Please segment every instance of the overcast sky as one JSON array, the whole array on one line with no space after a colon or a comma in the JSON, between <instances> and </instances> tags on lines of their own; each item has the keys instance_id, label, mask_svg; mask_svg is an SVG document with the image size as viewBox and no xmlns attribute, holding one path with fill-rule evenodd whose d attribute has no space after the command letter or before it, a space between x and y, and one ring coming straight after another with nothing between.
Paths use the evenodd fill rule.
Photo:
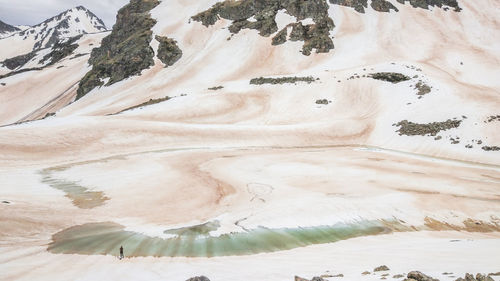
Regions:
<instances>
[{"instance_id":1,"label":"overcast sky","mask_svg":"<svg viewBox=\"0 0 500 281\"><path fill-rule=\"evenodd\" d=\"M123 6L129 2L129 0L0 0L0 20L12 25L34 25L42 22L46 19L54 16L66 10L80 5L85 7L91 11L104 21L108 29L111 28L115 21L117 11Z\"/></svg>"}]
</instances>

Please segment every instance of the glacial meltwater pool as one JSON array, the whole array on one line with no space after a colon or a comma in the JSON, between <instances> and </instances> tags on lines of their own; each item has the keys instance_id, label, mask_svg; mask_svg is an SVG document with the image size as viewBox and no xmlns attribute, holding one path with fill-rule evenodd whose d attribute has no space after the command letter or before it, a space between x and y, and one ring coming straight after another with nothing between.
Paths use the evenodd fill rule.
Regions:
<instances>
[{"instance_id":1,"label":"glacial meltwater pool","mask_svg":"<svg viewBox=\"0 0 500 281\"><path fill-rule=\"evenodd\" d=\"M174 236L170 238L151 237L140 233L124 230L124 226L114 223L91 223L69 228L53 235L53 240L47 249L52 253L98 255L113 255L118 256L120 246L124 247L125 256L130 257L208 257L242 255L249 255L261 253L280 251L317 244L329 243L361 236L390 233L392 229L387 226L387 222L377 221L366 221L346 224L340 223L330 226L287 228L279 228L273 229L261 227L244 232L230 233L217 236L212 236L208 233L219 228L218 221L205 224L184 228L167 230L164 232Z\"/></svg>"}]
</instances>

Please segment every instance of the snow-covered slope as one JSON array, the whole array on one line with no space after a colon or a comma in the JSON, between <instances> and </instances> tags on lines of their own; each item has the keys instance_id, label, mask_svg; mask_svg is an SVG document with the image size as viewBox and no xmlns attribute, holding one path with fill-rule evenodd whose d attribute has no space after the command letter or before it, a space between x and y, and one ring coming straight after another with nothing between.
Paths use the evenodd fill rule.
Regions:
<instances>
[{"instance_id":1,"label":"snow-covered slope","mask_svg":"<svg viewBox=\"0 0 500 281\"><path fill-rule=\"evenodd\" d=\"M381 274L361 275L363 271L386 263L391 269L391 274L424 269L437 277L443 272L497 272L500 240L500 152L494 147L500 147L500 17L498 0L458 1L460 8L422 7L422 3L439 3L444 1L318 0L294 2L299 4L320 3L324 13L306 17L292 9L253 15L253 8L227 12L222 5L209 10L219 0L135 0L131 3L154 3L151 18L140 15L142 29L138 31L120 13L120 33L102 40L102 46L87 63L87 57L68 59L40 71L32 71L0 79L0 124L8 125L0 128L0 197L5 201L0 212L2 248L0 258L7 260L7 279L54 278L54 265L72 265L59 279L122 278L116 272L138 279L181 280L206 273L212 280L292 280L295 274L345 273L347 280L380 280ZM388 235L360 237L356 239L255 255L211 257L215 244L196 244L205 237L186 236L173 244L164 239L168 230L199 225L217 221L219 229L203 235L229 238L219 249L228 254L252 244L232 238L257 230L277 232L318 227L327 236L329 226L377 221ZM97 82L75 102L78 82L86 73ZM101 34L82 36L77 52L88 52ZM282 250L284 241L271 234L257 245L274 241ZM182 256L184 249L200 249L202 257ZM123 242L128 259L120 260L114 258ZM151 64L141 64L140 55L152 53ZM56 113L43 120L12 125L7 124L41 118ZM124 80L124 68L139 65L145 68L128 71ZM148 40L144 45L129 44L138 38ZM353 8L331 3L362 3ZM208 10L198 22L192 17ZM228 7L233 9L240 1L231 1ZM27 270L25 264L33 264L34 270ZM132 51L124 55L119 47ZM128 58L136 64L123 64ZM434 253L441 259L428 259Z\"/></svg>"},{"instance_id":2,"label":"snow-covered slope","mask_svg":"<svg viewBox=\"0 0 500 281\"><path fill-rule=\"evenodd\" d=\"M79 6L66 11L41 23L23 30L14 33L7 37L0 40L0 61L19 55L28 53L34 50L48 48L65 38L73 37L78 35L105 31L106 27L101 19L83 6Z\"/></svg>"}]
</instances>

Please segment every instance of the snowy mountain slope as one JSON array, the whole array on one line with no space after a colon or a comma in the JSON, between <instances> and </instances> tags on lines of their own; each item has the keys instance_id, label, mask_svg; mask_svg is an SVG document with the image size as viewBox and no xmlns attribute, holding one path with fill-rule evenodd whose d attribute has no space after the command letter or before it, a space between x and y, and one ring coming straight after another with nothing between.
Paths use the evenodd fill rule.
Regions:
<instances>
[{"instance_id":1,"label":"snowy mountain slope","mask_svg":"<svg viewBox=\"0 0 500 281\"><path fill-rule=\"evenodd\" d=\"M93 52L89 55L67 58L40 71L31 71L0 79L0 123L8 126L0 127L0 192L3 223L1 258L8 259L7 279L54 278L54 265L72 268L55 277L63 279L120 279L116 272L141 280L183 280L206 273L212 280L293 280L293 275L345 274L345 280L380 280L381 272L362 276L362 272L385 263L391 275L418 269L437 277L450 271L457 276L470 272L498 272L500 220L499 192L500 172L500 71L499 1L493 0L476 1L430 0L315 0L223 1L213 0L134 0L119 12L119 26L110 34L89 34L80 38L74 54ZM318 227L321 241L330 236L328 228L340 224L344 232L350 232L349 224L373 224L385 233L310 245L287 233ZM165 241L167 230L198 229L209 221L221 226L207 234ZM257 229L266 235L256 244L237 239L239 234L249 235ZM208 235L227 239L227 244L201 243ZM300 247L286 245L277 233L296 238ZM90 77L90 86L76 99L84 76ZM119 245L124 245L127 260L115 259ZM265 254L254 247L267 243L271 245ZM251 253L230 255L247 246ZM6 124L46 117L42 120L10 125ZM185 249L200 251L194 259ZM25 264L34 264L34 269L27 270Z\"/></svg>"},{"instance_id":2,"label":"snowy mountain slope","mask_svg":"<svg viewBox=\"0 0 500 281\"><path fill-rule=\"evenodd\" d=\"M59 56L58 48L54 47L44 49L34 52L34 57L16 71L20 73L0 80L0 125L4 125L23 121L39 119L45 117L48 113L52 113L74 100L78 83L88 69L87 61L90 55L91 50L100 44L101 39L109 33L107 32L92 34L87 34L80 37L73 37L76 41L70 45L69 53L63 53L65 56ZM31 69L33 71L22 72L20 71ZM54 58L58 59L57 63L53 63ZM26 85L26 81L29 81L29 86ZM8 68L6 72L11 72Z\"/></svg>"},{"instance_id":3,"label":"snowy mountain slope","mask_svg":"<svg viewBox=\"0 0 500 281\"><path fill-rule=\"evenodd\" d=\"M154 67L142 71L142 76L129 78L113 86L98 88L60 112L60 116L113 114L147 101L152 98L178 97L167 102L124 113L112 118L122 119L197 124L233 124L226 128L231 132L240 126L256 126L263 129L270 124L284 129L292 125L305 134L316 127L326 138L315 138L320 143L364 143L444 156L477 161L497 162L496 152L483 151L482 146L497 146L500 140L496 129L499 123L483 121L497 114L500 84L496 78L500 73L495 63L499 61L497 25L491 12L498 5L494 0L473 4L461 2L462 12L441 9L425 10L394 3L400 12L381 13L369 9L363 15L347 7L330 5L328 12L336 26L331 33L336 47L328 53L301 55L302 43L290 41L282 45L272 47L272 38L259 36L257 31L245 29L234 35L227 29L232 22L224 20L217 21L214 26L206 27L190 18L210 7L218 1L207 1L188 5L180 1L164 1L151 12L157 23L153 29L153 35L167 36L176 40L184 55L176 64L167 68L156 58ZM445 121L454 118L463 120L459 127L442 132L441 140L434 140L435 136L400 136L394 124L407 120L422 124ZM321 80L312 84L301 83L286 85L250 85L249 80L261 76L312 76ZM394 84L365 77L372 73L387 71L401 73L413 78L409 81ZM433 87L431 93L419 98L415 87L421 79ZM278 30L297 20L280 11L276 18ZM319 105L314 102L321 99L332 100L331 104ZM211 91L206 89L217 86L225 86L220 91ZM460 143L453 143L456 136L461 139ZM451 105L442 109L441 104ZM153 50L157 48L152 40ZM481 145L474 144L481 139Z\"/></svg>"},{"instance_id":4,"label":"snowy mountain slope","mask_svg":"<svg viewBox=\"0 0 500 281\"><path fill-rule=\"evenodd\" d=\"M28 53L32 51L50 47L65 38L73 37L78 35L105 31L106 27L102 21L90 11L81 5L72 9L66 11L41 23L21 31L17 32L6 38L0 39L0 61L19 55Z\"/></svg>"}]
</instances>

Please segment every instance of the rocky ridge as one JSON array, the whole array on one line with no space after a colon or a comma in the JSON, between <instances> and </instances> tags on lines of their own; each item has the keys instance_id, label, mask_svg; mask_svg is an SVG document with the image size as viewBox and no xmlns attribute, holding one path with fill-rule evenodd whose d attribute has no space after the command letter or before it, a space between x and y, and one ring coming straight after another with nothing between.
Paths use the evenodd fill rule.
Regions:
<instances>
[{"instance_id":1,"label":"rocky ridge","mask_svg":"<svg viewBox=\"0 0 500 281\"><path fill-rule=\"evenodd\" d=\"M156 20L151 18L150 11L160 3L158 0L132 0L125 6L118 11L117 20L110 35L103 39L100 47L93 50L89 60L89 64L94 67L80 81L76 99L80 99L96 87L104 85L111 85L124 79L134 75L139 75L141 71L154 65L154 51L150 45L153 33L150 29L156 24Z\"/></svg>"},{"instance_id":2,"label":"rocky ridge","mask_svg":"<svg viewBox=\"0 0 500 281\"><path fill-rule=\"evenodd\" d=\"M16 32L21 31L21 29L3 22L3 21L0 20L0 39L11 35L11 34Z\"/></svg>"}]
</instances>

